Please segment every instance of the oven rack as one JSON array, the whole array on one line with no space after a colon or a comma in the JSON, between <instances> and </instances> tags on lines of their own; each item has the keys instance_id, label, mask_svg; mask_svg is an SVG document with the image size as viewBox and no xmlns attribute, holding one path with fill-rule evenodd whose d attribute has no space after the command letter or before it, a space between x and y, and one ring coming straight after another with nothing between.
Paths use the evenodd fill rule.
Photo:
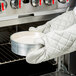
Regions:
<instances>
[{"instance_id":1,"label":"oven rack","mask_svg":"<svg viewBox=\"0 0 76 76\"><path fill-rule=\"evenodd\" d=\"M15 54L11 51L11 45L9 44L4 44L0 45L0 65L3 64L14 62L22 60L25 60L25 57L24 56L20 56Z\"/></svg>"}]
</instances>

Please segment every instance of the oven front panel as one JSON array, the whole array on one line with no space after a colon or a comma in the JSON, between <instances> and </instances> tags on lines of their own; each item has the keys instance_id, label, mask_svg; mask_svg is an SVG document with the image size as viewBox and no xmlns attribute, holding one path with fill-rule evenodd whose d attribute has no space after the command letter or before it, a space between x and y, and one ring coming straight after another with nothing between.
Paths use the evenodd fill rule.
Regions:
<instances>
[{"instance_id":1,"label":"oven front panel","mask_svg":"<svg viewBox=\"0 0 76 76\"><path fill-rule=\"evenodd\" d=\"M5 3L2 7L2 1L1 3L2 0L0 0L0 10L1 8L0 13L0 22L1 26L0 27L9 25L9 26L13 24L9 22L13 22L14 25L21 23L22 23L21 19L19 18L22 18L22 20L25 19L25 23L29 23L30 21L33 22L40 21L41 20L42 21L46 19L49 20L49 17L44 17L50 14L53 14L65 12L68 7L72 8L73 7L75 6L75 0L69 0L65 2L67 3L62 3L58 1L60 0L51 0L51 5L46 5L44 2L44 0L41 0L41 5L39 5L36 7L32 6L31 1L32 0L26 0L26 3L23 2L23 0L8 0L3 0L4 2L3 3L6 1L7 2L6 6L7 4L7 7L5 7ZM18 9L12 8L12 7L17 5L17 4L16 2L16 5L13 5L13 1L22 1L21 4L22 2L21 7L22 8L16 8ZM53 2L52 1L54 1L54 5ZM11 1L12 1L12 5L11 2ZM19 3L18 5L19 6Z\"/></svg>"}]
</instances>

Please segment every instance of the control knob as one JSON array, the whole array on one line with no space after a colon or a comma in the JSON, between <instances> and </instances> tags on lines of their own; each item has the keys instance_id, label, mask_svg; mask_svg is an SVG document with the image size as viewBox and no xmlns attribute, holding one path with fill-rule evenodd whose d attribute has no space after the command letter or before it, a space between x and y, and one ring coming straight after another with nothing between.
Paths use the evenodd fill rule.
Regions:
<instances>
[{"instance_id":1,"label":"control knob","mask_svg":"<svg viewBox=\"0 0 76 76\"><path fill-rule=\"evenodd\" d=\"M22 0L11 0L10 3L11 7L14 9L16 9L21 8L22 4Z\"/></svg>"},{"instance_id":2,"label":"control knob","mask_svg":"<svg viewBox=\"0 0 76 76\"><path fill-rule=\"evenodd\" d=\"M44 3L47 5L51 5L52 4L52 0L44 0Z\"/></svg>"},{"instance_id":3,"label":"control knob","mask_svg":"<svg viewBox=\"0 0 76 76\"><path fill-rule=\"evenodd\" d=\"M39 0L31 0L31 2L32 6L36 7L39 6Z\"/></svg>"}]
</instances>

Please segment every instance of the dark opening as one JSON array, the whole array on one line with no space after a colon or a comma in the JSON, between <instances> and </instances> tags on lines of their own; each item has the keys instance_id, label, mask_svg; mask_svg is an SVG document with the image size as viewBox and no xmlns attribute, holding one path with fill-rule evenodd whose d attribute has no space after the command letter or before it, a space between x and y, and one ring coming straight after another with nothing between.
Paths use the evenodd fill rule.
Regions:
<instances>
[{"instance_id":1,"label":"dark opening","mask_svg":"<svg viewBox=\"0 0 76 76\"><path fill-rule=\"evenodd\" d=\"M29 0L23 0L23 3L29 3Z\"/></svg>"}]
</instances>

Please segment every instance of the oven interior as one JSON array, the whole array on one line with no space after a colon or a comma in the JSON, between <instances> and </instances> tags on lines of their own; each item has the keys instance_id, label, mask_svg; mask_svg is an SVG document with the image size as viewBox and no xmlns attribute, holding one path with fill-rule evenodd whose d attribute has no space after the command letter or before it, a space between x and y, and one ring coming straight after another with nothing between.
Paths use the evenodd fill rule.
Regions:
<instances>
[{"instance_id":1,"label":"oven interior","mask_svg":"<svg viewBox=\"0 0 76 76\"><path fill-rule=\"evenodd\" d=\"M15 54L11 51L10 39L10 35L11 35L16 32L22 31L26 31L30 28L29 27L33 26L36 27L43 24L47 22L48 21L42 21L40 22L41 21L38 22L30 23L18 25L14 25L6 27L1 27L0 30L0 74L3 74L1 75L6 74L8 74L6 75L10 74L10 73L15 75L16 74L28 76L37 76L47 73L56 71L57 65L58 64L54 65L52 64L56 62L52 59L51 62L47 61L39 64L31 64L27 63L24 56L20 56Z\"/></svg>"}]
</instances>

